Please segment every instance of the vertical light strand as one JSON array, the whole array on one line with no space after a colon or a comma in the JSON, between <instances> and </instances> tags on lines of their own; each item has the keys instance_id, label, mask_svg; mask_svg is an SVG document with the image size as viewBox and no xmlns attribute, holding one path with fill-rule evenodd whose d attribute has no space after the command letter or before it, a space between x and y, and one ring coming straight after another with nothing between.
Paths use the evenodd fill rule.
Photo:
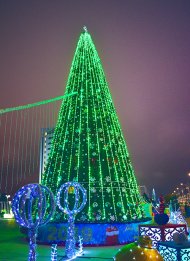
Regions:
<instances>
[{"instance_id":1,"label":"vertical light strand","mask_svg":"<svg viewBox=\"0 0 190 261\"><path fill-rule=\"evenodd\" d=\"M29 163L28 160L28 148L29 134L29 130L31 130L29 125L30 119L29 115L30 111L28 110L29 109L25 110L26 115L25 119L26 123L26 132L25 136L26 134L25 145L25 150L24 157L25 155L24 164L24 173L23 175L25 180L26 176L27 174L28 176L28 171L27 167Z\"/></svg>"},{"instance_id":2,"label":"vertical light strand","mask_svg":"<svg viewBox=\"0 0 190 261\"><path fill-rule=\"evenodd\" d=\"M117 174L116 177L119 187L120 194L120 198L122 202L122 208L125 213L124 206L122 196L122 192L121 190L120 183L117 171L117 169L114 164L115 173ZM129 205L128 199L126 203L128 204L129 215L132 216L133 212L132 214L130 203ZM114 114L117 118L115 111L114 106L110 112L112 111L113 112L109 115L113 115ZM101 74L101 69L103 72L102 66L101 68L101 63L98 67L99 71L100 76ZM109 98L109 104L112 105L112 102L110 94L109 96L108 95L108 93L107 93L107 97L110 97ZM121 164L123 162L121 162L122 160L120 160L118 161L120 168L122 174L123 172L121 168ZM108 90L107 86L107 84L104 84L105 88L104 88L106 92L107 89L107 92L110 90ZM115 125L115 120L113 120L111 125L114 127ZM129 195L129 190L128 193L125 194L126 196ZM115 133L117 133L117 130L115 130ZM106 77L102 78L105 79L105 78ZM124 139L123 142L125 142ZM112 156L113 158L113 155Z\"/></svg>"},{"instance_id":3,"label":"vertical light strand","mask_svg":"<svg viewBox=\"0 0 190 261\"><path fill-rule=\"evenodd\" d=\"M36 138L35 143L36 141L35 148L35 171L38 171L39 173L39 163L40 155L39 157L40 151L40 147L41 131L42 127L43 129L44 123L44 116L43 118L44 113L43 112L44 108L40 106L39 109L38 117L39 123L37 120L36 131L36 135L35 140Z\"/></svg>"},{"instance_id":4,"label":"vertical light strand","mask_svg":"<svg viewBox=\"0 0 190 261\"><path fill-rule=\"evenodd\" d=\"M89 66L89 51L86 46L85 52L86 54L85 64L86 80L85 90L86 100L87 116L86 114L87 126L87 148L88 166L88 202L88 216L91 221L92 217L91 202L91 169L90 152L90 147L91 139L89 134L90 130L89 121L89 105L90 107L89 100L89 89L92 88L88 83L88 73L87 66ZM89 77L90 75L90 70L89 72ZM91 84L92 86L92 83Z\"/></svg>"},{"instance_id":5,"label":"vertical light strand","mask_svg":"<svg viewBox=\"0 0 190 261\"><path fill-rule=\"evenodd\" d=\"M84 37L83 36L83 41L84 41L82 50L81 54L81 58L82 62L80 63L81 75L81 80L80 93L78 95L79 99L80 97L79 110L79 119L78 138L78 154L77 171L77 182L79 179L79 172L80 164L81 164L80 160L82 160L81 151L82 147L81 145L82 127L82 111L83 97L84 81L85 77L84 76L85 72L84 67L84 59L85 59L84 55L86 42Z\"/></svg>"},{"instance_id":6,"label":"vertical light strand","mask_svg":"<svg viewBox=\"0 0 190 261\"><path fill-rule=\"evenodd\" d=\"M33 162L32 167L32 172L33 174L36 170L36 150L37 136L37 132L38 134L37 129L39 128L38 123L39 118L38 107L34 107L34 132L33 147L33 151L32 164Z\"/></svg>"},{"instance_id":7,"label":"vertical light strand","mask_svg":"<svg viewBox=\"0 0 190 261\"><path fill-rule=\"evenodd\" d=\"M104 195L103 180L102 165L101 161L102 161L101 157L100 148L99 144L100 140L98 136L97 119L96 115L95 102L96 97L98 101L97 92L96 88L99 88L99 83L97 80L96 76L94 72L95 64L95 60L94 62L93 55L94 55L92 49L90 45L88 48L88 54L87 59L89 60L89 64L92 69L91 72L91 78L90 76L91 82L92 96L93 100L92 98L94 113L95 113L96 129L97 134L96 135L97 139L98 155L98 160L100 176L101 193L102 199L102 205L103 219L104 219L106 215L105 210L105 202ZM93 78L93 82L92 80ZM95 94L96 92L96 96Z\"/></svg>"},{"instance_id":8,"label":"vertical light strand","mask_svg":"<svg viewBox=\"0 0 190 261\"><path fill-rule=\"evenodd\" d=\"M7 187L9 174L9 170L10 156L11 151L10 150L11 145L12 129L13 116L13 112L11 112L10 119L10 124L9 128L8 141L7 156L6 172L7 174L6 173L5 187L5 191L7 191Z\"/></svg>"},{"instance_id":9,"label":"vertical light strand","mask_svg":"<svg viewBox=\"0 0 190 261\"><path fill-rule=\"evenodd\" d=\"M25 139L25 133L26 123L26 119L25 121L26 115L25 115L26 113L24 109L22 116L22 121L23 125L21 139L21 145L22 143L21 152L20 167L20 171L21 175L20 176L20 182L23 178L23 165L24 155Z\"/></svg>"},{"instance_id":10,"label":"vertical light strand","mask_svg":"<svg viewBox=\"0 0 190 261\"><path fill-rule=\"evenodd\" d=\"M12 130L13 113L14 112L11 112L10 119L10 125L9 129L10 127L9 133L8 148L7 154L7 158L6 173L6 178L5 187L5 191L7 191L7 187L9 174L9 170L10 156L11 151L10 150L11 146Z\"/></svg>"},{"instance_id":11,"label":"vertical light strand","mask_svg":"<svg viewBox=\"0 0 190 261\"><path fill-rule=\"evenodd\" d=\"M17 145L18 138L17 140L18 134L17 136L18 122L18 111L14 112L16 113L15 120L15 127L14 131L13 146L13 155L12 170L12 174L11 172L12 176L11 183L10 191L12 191L15 179L14 177L15 165L15 160L16 148L18 144ZM18 154L18 151L17 152Z\"/></svg>"},{"instance_id":12,"label":"vertical light strand","mask_svg":"<svg viewBox=\"0 0 190 261\"><path fill-rule=\"evenodd\" d=\"M72 129L72 136L71 141L72 147L70 152L69 167L69 173L68 180L70 180L71 170L71 165L73 161L73 145L75 137L76 132L75 131L77 126L76 117L78 120L77 114L77 110L78 100L80 95L79 90L81 89L80 76L80 70L81 56L82 58L81 51L81 43L82 39L80 39L78 44L77 47L78 52L75 53L74 61L73 66L73 70L75 67L75 73L73 73L73 79L74 79L73 83L73 87L75 88L77 87L78 94L76 98L75 102L76 103L72 105L74 106L75 105L74 111L74 119ZM76 152L76 145L77 143L75 139L75 141L75 154ZM76 158L76 156L74 156L74 164L76 164L75 160ZM78 75L76 71L76 69L78 71ZM77 84L77 86L74 85Z\"/></svg>"},{"instance_id":13,"label":"vertical light strand","mask_svg":"<svg viewBox=\"0 0 190 261\"><path fill-rule=\"evenodd\" d=\"M109 165L110 164L108 159L110 158L108 154L108 152L106 148L105 147L105 151L106 159L103 158L99 160L106 160L107 167L108 169L108 173L105 174L109 175L110 180L110 184L111 190L112 200L114 211L114 216L117 217L116 211L116 207L114 197L114 192L113 188L112 181L111 173ZM101 109L104 111L103 106L104 108L104 102L99 103L99 97L97 96L101 96L100 93L97 93L96 97L97 97L98 108L99 112L100 121L102 129L103 137L103 141L104 145L102 143L102 147L106 144L107 144L107 139L105 134L106 128L102 122L102 116L105 115L100 113ZM100 57L96 57L96 51L93 50L93 47L91 51L92 52L91 56L92 56L91 60L92 62L92 66L94 66L93 71L93 76L96 81L97 85L99 91L101 87L99 80L96 70L97 65L99 58ZM104 211L104 215L106 216L105 211L105 203L103 206ZM108 194L108 191L106 187L106 191ZM102 164L101 162L100 164Z\"/></svg>"},{"instance_id":14,"label":"vertical light strand","mask_svg":"<svg viewBox=\"0 0 190 261\"><path fill-rule=\"evenodd\" d=\"M106 146L105 150L108 170L108 172L110 179L110 184L113 202L114 210L114 217L117 220L117 216L115 199L114 188L112 184L113 183L113 179L111 173L110 164L112 164L111 160L112 162L113 154L111 159L109 153L108 155L108 150L107 148L108 146L110 153L112 149L111 146L109 139L109 130L107 126L107 123L103 124L103 116L105 119L110 116L105 115L105 108L104 110L105 102L101 99L101 95L96 94L99 111L99 115L101 126L102 131L103 135L103 139L104 143ZM100 89L101 87L101 83L100 79L96 70L98 63L99 60L97 59L100 57L96 57L96 53L94 49L93 52L94 62L96 65L94 68L94 72L96 79L96 83L97 81ZM104 212L105 210L105 205L104 207ZM100 98L101 102L99 100ZM113 217L111 214L112 218L113 218ZM105 134L106 132L106 136Z\"/></svg>"},{"instance_id":15,"label":"vertical light strand","mask_svg":"<svg viewBox=\"0 0 190 261\"><path fill-rule=\"evenodd\" d=\"M104 116L105 124L102 123L102 126L105 126L106 131L108 140L109 140L109 149L111 153L112 158L111 165L113 170L114 168L114 175L115 173L117 184L118 184L119 194L121 202L121 207L123 211L124 214L125 210L124 212L124 206L121 189L120 182L117 169L115 165L114 158L115 155L114 154L112 147L111 131L114 131L108 128L107 120L110 119L109 106L109 105L111 101L110 99L106 102L104 102L103 97L103 95L100 95L100 99L99 108L103 109L102 110L102 112L100 114L101 119L103 122L102 116ZM99 78L100 85L102 88L103 91L107 86L105 86L102 80L102 76L99 70L100 66L102 69L102 66L100 61L98 58L98 55L96 51L95 46L93 46L94 52L95 52L94 57L96 57L97 55L97 65L95 69L97 71L96 75L100 77ZM120 215L122 211L118 211L118 215ZM110 170L110 164L108 164L108 166L109 170ZM100 107L100 104L102 104L104 105ZM113 128L114 124L113 124L109 126L112 126ZM111 182L113 180L112 176L111 178ZM117 214L116 216L116 221L117 219ZM105 109L104 107L106 107L106 111ZM113 171L109 171L111 172L113 172ZM106 151L107 153L107 150ZM120 165L120 162L119 163ZM114 196L115 198L115 195Z\"/></svg>"},{"instance_id":16,"label":"vertical light strand","mask_svg":"<svg viewBox=\"0 0 190 261\"><path fill-rule=\"evenodd\" d=\"M133 213L138 212L138 214L142 216L142 209L139 204L138 207L136 204L137 200L140 201L140 196L139 191L137 185L137 181L136 181L134 172L130 162L127 162L126 161L126 159L129 159L129 156L125 140L123 136L120 124L116 113L115 109L112 102L111 105L111 110L109 111L112 111L111 116L115 115L114 116L113 125L117 126L117 127L122 139L122 144L124 147L125 161L126 163L125 163L128 167L128 170L130 167L130 171L128 171L128 180L130 180L130 184L128 186L128 193L126 193L126 196L127 198L129 194L129 189L132 193L133 191L133 196L131 197L132 201L132 206L129 206L130 213L132 214L131 209L133 209ZM105 80L105 85L108 86L106 80L102 67L100 67L100 69L101 73L104 77L101 78ZM111 95L108 88L106 88L107 93L110 97L111 100ZM115 125L114 123L115 121ZM132 174L131 172L132 170ZM132 194L131 192L130 194ZM123 160L123 157L122 158Z\"/></svg>"},{"instance_id":17,"label":"vertical light strand","mask_svg":"<svg viewBox=\"0 0 190 261\"><path fill-rule=\"evenodd\" d=\"M102 205L102 209L104 218L105 216L104 198L103 185L103 179L101 159L100 152L99 140L100 140L99 136L98 127L98 122L96 109L95 100L97 98L95 94L96 92L97 84L99 84L95 75L93 77L95 83L96 80L96 84L93 85L91 81L92 91L92 100L94 115L95 119L94 122L95 120L96 138L96 143L98 151L98 171L100 175L100 180L101 192L101 196L102 200L98 202L100 203L101 201ZM92 55L89 60L89 61L93 61L92 62L91 66L95 68L95 62L93 58L93 52ZM114 214L115 212L115 207L113 204L114 210ZM89 49L91 49L91 46L89 46ZM91 71L94 72L94 70ZM91 40L90 38L89 41ZM92 46L92 43L91 44Z\"/></svg>"},{"instance_id":18,"label":"vertical light strand","mask_svg":"<svg viewBox=\"0 0 190 261\"><path fill-rule=\"evenodd\" d=\"M4 133L3 140L3 144L2 148L3 147L2 151L1 162L1 167L2 165L1 169L0 184L0 189L2 186L2 180L4 168L4 160L5 152L6 138L7 132L6 134L7 128L7 112L5 115L5 122Z\"/></svg>"},{"instance_id":19,"label":"vertical light strand","mask_svg":"<svg viewBox=\"0 0 190 261\"><path fill-rule=\"evenodd\" d=\"M21 141L22 125L22 116L23 112L22 109L18 115L19 115L19 124L18 137L18 141L17 156L17 176L16 174L17 178L17 182L16 184L18 185L20 172L20 164L21 148Z\"/></svg>"},{"instance_id":20,"label":"vertical light strand","mask_svg":"<svg viewBox=\"0 0 190 261\"><path fill-rule=\"evenodd\" d=\"M28 174L31 175L32 155L34 153L33 149L33 145L34 141L33 141L34 125L34 108L31 108L30 115L30 124L31 122L30 134L29 149L29 157L28 170Z\"/></svg>"},{"instance_id":21,"label":"vertical light strand","mask_svg":"<svg viewBox=\"0 0 190 261\"><path fill-rule=\"evenodd\" d=\"M76 104L77 102L77 94L76 97L68 97L67 103L64 103L65 101L62 102L61 108L58 117L58 122L55 130L53 139L52 144L53 142L52 146L48 162L47 167L45 170L43 182L46 184L48 177L49 174L54 165L53 173L51 175L53 179L53 176L56 180L57 178L57 185L61 180L62 171L62 167L60 164L59 169L59 173L57 169L56 170L58 163L58 146L57 141L61 139L62 139L63 131L65 131L64 135L66 135L66 132L62 125L66 122L65 121L71 126L69 118L63 118L66 117L71 117L69 116L70 114L72 109L72 107L70 111L69 108L70 107L72 103L70 102L69 104L68 100L73 101L71 100L76 100ZM66 89L66 93L70 93L70 91L69 87L71 84L72 78L76 76L70 73ZM62 153L65 146L66 140L65 138L64 140L64 144L62 148ZM70 177L70 171L68 171L68 176L67 178L69 181ZM75 63L73 61L72 66L73 69L75 67ZM70 169L71 167L72 159L70 159ZM76 87L72 85L72 91ZM61 158L62 160L64 156L64 154L63 153ZM77 53L77 51L75 57L74 61L76 59ZM73 144L73 140L72 139L71 144ZM67 109L65 111L65 105ZM73 146L70 146L71 150ZM61 132L60 134L60 130L61 128ZM72 129L73 131L73 126ZM72 150L71 151L72 154Z\"/></svg>"}]
</instances>

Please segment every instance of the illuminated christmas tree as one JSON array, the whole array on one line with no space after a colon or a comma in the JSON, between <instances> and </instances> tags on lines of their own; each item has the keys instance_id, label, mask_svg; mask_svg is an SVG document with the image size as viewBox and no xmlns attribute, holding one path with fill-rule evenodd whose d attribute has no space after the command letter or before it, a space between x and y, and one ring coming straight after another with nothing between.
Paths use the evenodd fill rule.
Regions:
<instances>
[{"instance_id":1,"label":"illuminated christmas tree","mask_svg":"<svg viewBox=\"0 0 190 261\"><path fill-rule=\"evenodd\" d=\"M111 222L126 222L141 219L143 214L140 202L140 195L136 179L127 148L105 76L98 53L86 28L84 28L84 32L82 32L79 39L69 75L65 94L76 93L75 95L69 96L63 102L61 106L52 144L51 151L45 171L42 177L42 184L47 185L55 195L62 184L68 181L76 181L83 185L87 192L88 198L86 206L82 212L76 217L76 221L85 223L90 222L104 223ZM66 220L64 216L60 213L55 218L62 221ZM69 193L74 193L71 188Z\"/></svg>"}]
</instances>

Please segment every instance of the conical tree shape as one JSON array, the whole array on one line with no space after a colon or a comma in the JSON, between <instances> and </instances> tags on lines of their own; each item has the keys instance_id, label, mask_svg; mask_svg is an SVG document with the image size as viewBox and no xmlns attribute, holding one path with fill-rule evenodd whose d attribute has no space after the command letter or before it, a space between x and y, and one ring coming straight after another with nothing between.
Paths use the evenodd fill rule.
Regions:
<instances>
[{"instance_id":1,"label":"conical tree shape","mask_svg":"<svg viewBox=\"0 0 190 261\"><path fill-rule=\"evenodd\" d=\"M72 64L66 88L66 94L77 92L63 101L59 114L48 163L45 172L42 177L42 184L47 185L55 195L62 184L68 181L77 181L86 188L88 197L87 204L83 211L76 216L76 222L95 222L100 223L105 222L124 222L131 221L135 219L141 219L143 214L140 204L140 196L134 172L129 156L127 148L121 129L101 63L100 59L91 38L90 34L85 30L80 36ZM61 213L55 216L64 222L65 218Z\"/></svg>"}]
</instances>

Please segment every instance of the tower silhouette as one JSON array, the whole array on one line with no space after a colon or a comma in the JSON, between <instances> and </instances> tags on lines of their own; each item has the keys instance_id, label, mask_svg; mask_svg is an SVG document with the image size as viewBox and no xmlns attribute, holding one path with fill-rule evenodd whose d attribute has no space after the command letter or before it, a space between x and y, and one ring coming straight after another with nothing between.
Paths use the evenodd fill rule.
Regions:
<instances>
[{"instance_id":1,"label":"tower silhouette","mask_svg":"<svg viewBox=\"0 0 190 261\"><path fill-rule=\"evenodd\" d=\"M120 125L101 63L100 59L97 52L90 35L85 27L80 36L72 63L66 87L66 94L75 93L75 95L68 96L63 102L61 106L56 127L54 133L50 154L46 168L42 176L42 184L47 185L55 195L60 186L67 181L78 181L87 191L87 203L84 209L76 218L76 222L85 223L91 222L104 223L126 222L141 219L143 215L142 208L140 202L140 195L136 179L126 144ZM57 221L62 221L66 220L63 214L59 212L54 219ZM71 187L70 194L74 193Z\"/></svg>"}]
</instances>

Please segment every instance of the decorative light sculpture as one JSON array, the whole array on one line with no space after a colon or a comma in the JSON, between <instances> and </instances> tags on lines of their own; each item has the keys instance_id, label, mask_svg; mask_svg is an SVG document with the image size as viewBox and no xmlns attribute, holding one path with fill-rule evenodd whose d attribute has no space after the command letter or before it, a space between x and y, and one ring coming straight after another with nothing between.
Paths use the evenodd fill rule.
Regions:
<instances>
[{"instance_id":1,"label":"decorative light sculpture","mask_svg":"<svg viewBox=\"0 0 190 261\"><path fill-rule=\"evenodd\" d=\"M12 201L12 210L14 214L17 223L22 226L28 228L29 244L29 256L28 261L36 261L36 238L39 226L45 225L51 218L54 213L55 207L55 203L54 196L50 190L45 186L38 184L29 184L24 186L16 192ZM48 199L49 205L47 205L47 197ZM50 211L47 214L47 208Z\"/></svg>"},{"instance_id":2,"label":"decorative light sculpture","mask_svg":"<svg viewBox=\"0 0 190 261\"><path fill-rule=\"evenodd\" d=\"M82 254L83 250L83 239L80 235L79 237L79 253Z\"/></svg>"},{"instance_id":3,"label":"decorative light sculpture","mask_svg":"<svg viewBox=\"0 0 190 261\"><path fill-rule=\"evenodd\" d=\"M80 251L76 251L75 247L76 243L75 238L75 234L74 227L75 229L74 223L75 217L84 207L87 201L87 195L86 191L79 183L75 182L68 182L64 184L63 184L58 191L57 196L57 204L60 210L66 214L68 215L68 226L66 242L65 247L65 253L68 258L72 258L72 259L76 256L80 254ZM68 196L70 189L70 187L74 188L75 202L72 210L69 209L69 205ZM64 201L61 200L61 195L63 191L64 195ZM80 190L82 194L82 200L79 194ZM62 201L64 205L63 207L62 205Z\"/></svg>"},{"instance_id":4,"label":"decorative light sculpture","mask_svg":"<svg viewBox=\"0 0 190 261\"><path fill-rule=\"evenodd\" d=\"M170 212L169 223L176 224L186 224L188 228L188 226L187 223L185 219L182 214L180 209L179 209L175 211L172 211Z\"/></svg>"},{"instance_id":5,"label":"decorative light sculpture","mask_svg":"<svg viewBox=\"0 0 190 261\"><path fill-rule=\"evenodd\" d=\"M57 261L57 244L52 244L51 249L51 261Z\"/></svg>"}]
</instances>

